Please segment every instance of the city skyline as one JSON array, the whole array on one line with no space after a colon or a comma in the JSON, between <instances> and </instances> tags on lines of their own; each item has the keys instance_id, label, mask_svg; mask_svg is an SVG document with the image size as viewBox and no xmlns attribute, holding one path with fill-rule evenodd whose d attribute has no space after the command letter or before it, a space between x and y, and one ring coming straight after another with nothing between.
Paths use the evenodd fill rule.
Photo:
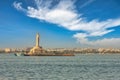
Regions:
<instances>
[{"instance_id":1,"label":"city skyline","mask_svg":"<svg viewBox=\"0 0 120 80\"><path fill-rule=\"evenodd\" d=\"M82 47L101 48L99 47L108 48L120 48L120 44L119 46L120 40L120 1L116 0L110 0L106 1L102 0L30 0L32 1L26 0L2 0L0 4L0 33L1 31L0 38L0 48L6 48L6 47L10 48L14 48L19 47L17 48L27 47L31 47L35 45L35 36L37 32L40 33L40 46L47 48L71 48Z\"/></svg>"}]
</instances>

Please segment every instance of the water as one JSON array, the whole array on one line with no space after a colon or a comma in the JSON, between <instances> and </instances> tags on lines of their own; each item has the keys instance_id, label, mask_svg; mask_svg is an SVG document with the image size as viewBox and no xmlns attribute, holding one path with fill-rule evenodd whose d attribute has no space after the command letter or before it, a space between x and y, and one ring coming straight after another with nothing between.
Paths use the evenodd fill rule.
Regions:
<instances>
[{"instance_id":1,"label":"water","mask_svg":"<svg viewBox=\"0 0 120 80\"><path fill-rule=\"evenodd\" d=\"M108 54L104 55L94 54L85 55L87 54L82 54L75 56L68 56L70 57L64 56L47 56L35 57L21 56L19 57L12 54L0 54L0 80L120 80L120 54Z\"/></svg>"}]
</instances>

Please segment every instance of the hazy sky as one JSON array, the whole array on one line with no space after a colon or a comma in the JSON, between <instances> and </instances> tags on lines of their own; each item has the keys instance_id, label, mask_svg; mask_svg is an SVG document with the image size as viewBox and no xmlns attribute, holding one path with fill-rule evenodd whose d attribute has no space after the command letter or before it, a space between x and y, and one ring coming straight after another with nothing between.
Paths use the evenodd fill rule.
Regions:
<instances>
[{"instance_id":1,"label":"hazy sky","mask_svg":"<svg viewBox=\"0 0 120 80\"><path fill-rule=\"evenodd\" d=\"M19 48L26 47L30 47L35 45L35 36L37 32L39 32L41 37L40 41L40 45L45 48L64 48L89 47L96 48L100 47L111 48L111 47L116 48L120 48L120 0L1 0L0 3L0 48L3 48L8 47L13 48L17 47Z\"/></svg>"}]
</instances>

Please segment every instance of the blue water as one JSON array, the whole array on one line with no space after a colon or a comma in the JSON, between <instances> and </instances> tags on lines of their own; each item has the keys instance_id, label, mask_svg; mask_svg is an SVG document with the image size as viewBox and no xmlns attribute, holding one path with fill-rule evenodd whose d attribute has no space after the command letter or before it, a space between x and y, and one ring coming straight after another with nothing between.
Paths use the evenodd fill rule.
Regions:
<instances>
[{"instance_id":1,"label":"blue water","mask_svg":"<svg viewBox=\"0 0 120 80\"><path fill-rule=\"evenodd\" d=\"M0 54L0 80L120 80L120 54L109 54L103 55L95 54L91 54L85 55L87 54L82 54L75 56L68 56L70 57L64 56L45 56L37 57L19 56L15 56L12 54Z\"/></svg>"}]
</instances>

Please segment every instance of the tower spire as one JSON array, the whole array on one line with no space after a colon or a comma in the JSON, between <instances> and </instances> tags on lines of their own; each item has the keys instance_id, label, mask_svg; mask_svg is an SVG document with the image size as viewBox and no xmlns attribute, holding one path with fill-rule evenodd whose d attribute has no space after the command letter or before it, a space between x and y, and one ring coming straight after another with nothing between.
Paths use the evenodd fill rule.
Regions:
<instances>
[{"instance_id":1,"label":"tower spire","mask_svg":"<svg viewBox=\"0 0 120 80\"><path fill-rule=\"evenodd\" d=\"M38 32L36 35L36 47L39 47L39 39L40 37Z\"/></svg>"}]
</instances>

